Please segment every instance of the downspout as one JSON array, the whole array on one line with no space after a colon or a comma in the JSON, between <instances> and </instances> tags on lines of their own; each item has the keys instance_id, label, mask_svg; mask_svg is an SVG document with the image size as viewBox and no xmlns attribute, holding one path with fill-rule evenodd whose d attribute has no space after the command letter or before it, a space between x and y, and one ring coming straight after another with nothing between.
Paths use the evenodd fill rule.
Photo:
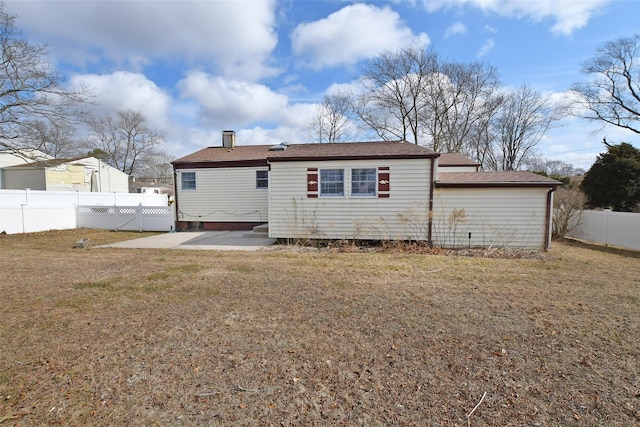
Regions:
<instances>
[{"instance_id":1,"label":"downspout","mask_svg":"<svg viewBox=\"0 0 640 427\"><path fill-rule=\"evenodd\" d=\"M435 168L435 160L436 159L432 158L430 168L430 183L429 198L428 221L428 244L430 247L433 246L432 234L433 220L433 197L435 185L435 180L434 176Z\"/></svg>"},{"instance_id":2,"label":"downspout","mask_svg":"<svg viewBox=\"0 0 640 427\"><path fill-rule=\"evenodd\" d=\"M179 212L178 207L178 195L177 172L175 168L175 166L174 169L173 173L174 183L174 214L175 219L174 230L178 232L178 224L179 220L178 213Z\"/></svg>"},{"instance_id":3,"label":"downspout","mask_svg":"<svg viewBox=\"0 0 640 427\"><path fill-rule=\"evenodd\" d=\"M548 251L550 247L551 235L550 236L552 212L553 197L553 193L557 187L553 187L548 191L547 196L546 216L545 221L545 234L544 251Z\"/></svg>"}]
</instances>

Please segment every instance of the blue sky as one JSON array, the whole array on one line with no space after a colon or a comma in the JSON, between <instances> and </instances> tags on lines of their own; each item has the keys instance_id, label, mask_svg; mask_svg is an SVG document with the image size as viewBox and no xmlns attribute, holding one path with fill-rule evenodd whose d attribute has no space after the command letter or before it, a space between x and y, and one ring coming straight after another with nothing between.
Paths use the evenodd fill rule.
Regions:
<instances>
[{"instance_id":1,"label":"blue sky","mask_svg":"<svg viewBox=\"0 0 640 427\"><path fill-rule=\"evenodd\" d=\"M338 86L356 85L361 64L382 51L417 42L426 43L443 58L459 62L481 61L496 66L504 86L515 87L525 83L560 100L571 84L581 79L580 64L591 57L604 42L640 32L640 3L636 0L437 0L351 2L347 1L132 1L6 0L6 11L18 16L17 25L29 41L48 44L52 63L66 77L68 85L89 84L95 97L93 108L97 113L131 107L146 115L152 126L167 132L165 151L176 158L207 146L220 145L222 129L236 130L238 144L274 144L281 141L308 142L308 124L319 100ZM604 149L601 141L605 135L610 142L627 141L640 148L640 137L630 132L567 118L543 140L538 151L547 158L566 161L586 170Z\"/></svg>"}]
</instances>

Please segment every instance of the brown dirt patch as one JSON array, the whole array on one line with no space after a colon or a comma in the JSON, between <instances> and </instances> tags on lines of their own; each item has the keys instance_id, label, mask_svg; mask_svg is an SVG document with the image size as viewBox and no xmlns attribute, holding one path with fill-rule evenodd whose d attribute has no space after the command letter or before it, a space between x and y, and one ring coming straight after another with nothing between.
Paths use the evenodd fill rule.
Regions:
<instances>
[{"instance_id":1,"label":"brown dirt patch","mask_svg":"<svg viewBox=\"0 0 640 427\"><path fill-rule=\"evenodd\" d=\"M448 256L397 251L365 253L279 250L252 253L166 250L71 248L79 238L90 238L93 245L141 236L137 233L73 230L0 237L0 312L0 421L8 425L283 425L521 425L631 426L640 424L640 262L638 258L560 243L541 259L518 259ZM467 416L486 391L486 398L468 420Z\"/></svg>"}]
</instances>

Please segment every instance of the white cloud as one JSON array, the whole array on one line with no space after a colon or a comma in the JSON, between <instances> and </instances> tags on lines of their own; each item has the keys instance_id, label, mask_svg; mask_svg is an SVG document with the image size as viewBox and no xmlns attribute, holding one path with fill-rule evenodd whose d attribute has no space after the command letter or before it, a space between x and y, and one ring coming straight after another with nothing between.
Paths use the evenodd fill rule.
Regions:
<instances>
[{"instance_id":1,"label":"white cloud","mask_svg":"<svg viewBox=\"0 0 640 427\"><path fill-rule=\"evenodd\" d=\"M490 33L494 33L494 34L498 32L498 30L491 26L487 24L486 23L483 27L483 31L486 32Z\"/></svg>"},{"instance_id":2,"label":"white cloud","mask_svg":"<svg viewBox=\"0 0 640 427\"><path fill-rule=\"evenodd\" d=\"M519 18L528 18L535 22L539 22L548 19L553 19L556 23L550 28L553 33L567 35L580 28L584 27L595 13L610 0L577 0L573 1L543 0L528 1L516 0L423 0L423 4L430 13L442 9L448 9L452 7L474 6L486 12L496 13L503 16Z\"/></svg>"},{"instance_id":3,"label":"white cloud","mask_svg":"<svg viewBox=\"0 0 640 427\"><path fill-rule=\"evenodd\" d=\"M598 122L585 120L572 116L564 117L559 123L557 127L550 129L542 140L538 148L542 155L550 159L561 160L587 170L594 162L598 154L606 152L606 148L602 142L605 137L609 143L629 142L640 148L640 141L634 140L635 135L631 131L610 125L604 126ZM570 91L555 93L551 95L552 101L565 103L574 97Z\"/></svg>"},{"instance_id":4,"label":"white cloud","mask_svg":"<svg viewBox=\"0 0 640 427\"><path fill-rule=\"evenodd\" d=\"M380 8L375 6L360 3L347 6L323 19L317 21L299 24L291 35L294 52L306 58L307 64L314 68L332 67L344 64L353 64L360 60L372 57L384 50L397 48L416 41L425 44L429 44L429 37L424 33L415 36L410 28L403 23L399 15L388 6Z\"/></svg>"},{"instance_id":5,"label":"white cloud","mask_svg":"<svg viewBox=\"0 0 640 427\"><path fill-rule=\"evenodd\" d=\"M350 82L344 83L334 83L329 86L325 91L326 95L355 94L357 95L363 93L366 89L363 85L361 80L357 79Z\"/></svg>"},{"instance_id":6,"label":"white cloud","mask_svg":"<svg viewBox=\"0 0 640 427\"><path fill-rule=\"evenodd\" d=\"M454 35L463 34L467 32L467 28L462 22L458 21L457 21L446 29L445 32L444 37L447 38L454 36Z\"/></svg>"},{"instance_id":7,"label":"white cloud","mask_svg":"<svg viewBox=\"0 0 640 427\"><path fill-rule=\"evenodd\" d=\"M243 129L237 132L237 139L238 145L275 145L285 141L293 143L304 143L305 141L299 129L284 126L280 126L273 129L269 129L258 126L255 127Z\"/></svg>"},{"instance_id":8,"label":"white cloud","mask_svg":"<svg viewBox=\"0 0 640 427\"><path fill-rule=\"evenodd\" d=\"M71 86L78 87L82 85L87 86L92 96L89 108L98 114L114 112L121 109L131 109L142 112L152 125L165 128L171 104L171 97L153 82L142 74L120 71L111 74L99 75L93 74L75 75L70 82Z\"/></svg>"},{"instance_id":9,"label":"white cloud","mask_svg":"<svg viewBox=\"0 0 640 427\"><path fill-rule=\"evenodd\" d=\"M218 76L210 75L201 71L193 71L177 84L181 97L195 100L201 106L200 117L204 123L217 128L237 128L259 122L272 122L279 116L281 110L288 106L288 97L277 93L268 87L264 85L236 80L231 80Z\"/></svg>"},{"instance_id":10,"label":"white cloud","mask_svg":"<svg viewBox=\"0 0 640 427\"><path fill-rule=\"evenodd\" d=\"M138 70L158 59L170 62L200 63L215 68L224 75L255 80L278 72L268 65L269 56L277 44L277 35L275 29L275 1L238 2L228 1L161 1L34 1L20 2L9 0L7 10L19 16L18 25L32 37L47 42L51 49L60 59L82 65L107 61Z\"/></svg>"},{"instance_id":11,"label":"white cloud","mask_svg":"<svg viewBox=\"0 0 640 427\"><path fill-rule=\"evenodd\" d=\"M477 56L481 58L482 57L486 56L494 47L495 46L495 42L493 38L489 38L491 39L486 40L484 44L482 45L477 54Z\"/></svg>"}]
</instances>

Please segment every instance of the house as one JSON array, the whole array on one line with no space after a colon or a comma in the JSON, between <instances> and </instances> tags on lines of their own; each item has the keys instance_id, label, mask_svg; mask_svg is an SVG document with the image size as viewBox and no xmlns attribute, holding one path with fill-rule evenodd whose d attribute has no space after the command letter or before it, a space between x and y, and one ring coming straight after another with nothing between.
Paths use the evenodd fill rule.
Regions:
<instances>
[{"instance_id":1,"label":"house","mask_svg":"<svg viewBox=\"0 0 640 427\"><path fill-rule=\"evenodd\" d=\"M228 132L223 135L223 146L206 148L174 161L176 210L177 218L176 230L200 228L211 230L246 230L268 222L268 177L269 165L267 161L268 154L272 153L269 146L264 145L248 146L235 146L235 134Z\"/></svg>"},{"instance_id":2,"label":"house","mask_svg":"<svg viewBox=\"0 0 640 427\"><path fill-rule=\"evenodd\" d=\"M443 155L424 147L400 141L314 144L281 144L274 146L235 146L235 134L226 133L221 147L209 147L174 161L177 219L176 229L248 229L268 222L269 237L288 239L419 240L445 247L512 247L532 249L547 249L550 241L552 194L559 182L528 172L480 172L476 163L458 154Z\"/></svg>"},{"instance_id":3,"label":"house","mask_svg":"<svg viewBox=\"0 0 640 427\"><path fill-rule=\"evenodd\" d=\"M93 157L71 159L51 159L11 166L3 169L3 189L24 189L29 188L33 190L58 191L108 192L129 193L129 176L122 172Z\"/></svg>"},{"instance_id":4,"label":"house","mask_svg":"<svg viewBox=\"0 0 640 427\"><path fill-rule=\"evenodd\" d=\"M4 168L17 165L22 165L39 161L53 159L53 157L38 150L32 149L28 150L4 150L0 151L0 189L4 188L2 183L3 171Z\"/></svg>"}]
</instances>

